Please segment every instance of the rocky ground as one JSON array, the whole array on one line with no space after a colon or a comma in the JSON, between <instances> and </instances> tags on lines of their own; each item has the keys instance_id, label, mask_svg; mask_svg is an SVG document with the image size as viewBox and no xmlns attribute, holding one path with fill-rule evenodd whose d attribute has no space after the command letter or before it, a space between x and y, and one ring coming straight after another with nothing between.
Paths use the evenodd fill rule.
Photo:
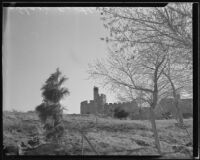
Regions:
<instances>
[{"instance_id":1,"label":"rocky ground","mask_svg":"<svg viewBox=\"0 0 200 160\"><path fill-rule=\"evenodd\" d=\"M154 145L154 139L150 122L146 120L121 120L109 118L102 118L98 117L96 126L96 120L94 116L64 115L65 135L61 141L63 143L57 144L43 142L42 129L39 119L35 113L6 112L5 112L3 114L3 142L5 146L16 146L23 141L26 142L34 133L41 140L41 145L33 149L23 153L23 154L29 155L82 155L80 154L89 155L97 155L95 154L104 155L157 155L157 151ZM169 120L157 120L156 122L161 145L161 149L163 153L163 158L189 158L192 153L192 144L186 130L179 128L175 125L176 121L173 119ZM193 134L193 119L185 119L184 121L191 138ZM82 137L79 131L82 130L87 139L83 139L83 148L82 145Z\"/></svg>"}]
</instances>

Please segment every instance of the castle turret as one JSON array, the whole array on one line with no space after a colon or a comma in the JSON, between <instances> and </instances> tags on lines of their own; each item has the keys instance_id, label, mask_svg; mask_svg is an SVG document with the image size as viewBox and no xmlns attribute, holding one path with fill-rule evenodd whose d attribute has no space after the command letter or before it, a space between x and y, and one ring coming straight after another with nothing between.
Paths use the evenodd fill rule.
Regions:
<instances>
[{"instance_id":1,"label":"castle turret","mask_svg":"<svg viewBox=\"0 0 200 160\"><path fill-rule=\"evenodd\" d=\"M101 102L103 106L106 102L106 95L105 94L101 94L100 98L101 96Z\"/></svg>"},{"instance_id":2,"label":"castle turret","mask_svg":"<svg viewBox=\"0 0 200 160\"><path fill-rule=\"evenodd\" d=\"M99 88L94 86L93 92L94 96L94 101L97 101L99 97L98 89Z\"/></svg>"},{"instance_id":3,"label":"castle turret","mask_svg":"<svg viewBox=\"0 0 200 160\"><path fill-rule=\"evenodd\" d=\"M81 114L93 114L102 113L104 109L104 106L106 102L106 95L103 94L99 95L98 87L95 87L94 85L93 92L93 100L90 100L89 103L86 101L81 102Z\"/></svg>"}]
</instances>

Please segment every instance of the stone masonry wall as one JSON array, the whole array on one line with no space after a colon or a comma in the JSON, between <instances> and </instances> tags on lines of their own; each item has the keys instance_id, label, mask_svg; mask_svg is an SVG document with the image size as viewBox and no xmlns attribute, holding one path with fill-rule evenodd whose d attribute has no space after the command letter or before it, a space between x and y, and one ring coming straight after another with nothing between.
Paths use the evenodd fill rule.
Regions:
<instances>
[{"instance_id":1,"label":"stone masonry wall","mask_svg":"<svg viewBox=\"0 0 200 160\"><path fill-rule=\"evenodd\" d=\"M99 95L97 87L94 87L94 96L93 100L81 102L81 107L80 105L81 113L82 114L103 114L114 117L113 116L114 110L115 108L119 108L124 110L129 113L129 115L135 119L149 119L149 108L147 107L142 107L140 110L136 101L135 101L123 103L106 103L106 96L103 94ZM176 110L173 104L173 99L167 98L169 99L164 99L160 101L160 102L155 109L155 114L158 119L162 118L162 113L171 112L173 116L177 112L174 110ZM186 114L193 115L193 100L191 99L180 99L179 104L183 114Z\"/></svg>"}]
</instances>

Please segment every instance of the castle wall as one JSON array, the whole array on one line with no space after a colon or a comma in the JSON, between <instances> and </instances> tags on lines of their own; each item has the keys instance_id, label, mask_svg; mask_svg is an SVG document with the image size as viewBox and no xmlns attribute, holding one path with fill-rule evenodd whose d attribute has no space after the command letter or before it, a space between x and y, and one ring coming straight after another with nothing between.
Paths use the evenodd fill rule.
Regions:
<instances>
[{"instance_id":1,"label":"castle wall","mask_svg":"<svg viewBox=\"0 0 200 160\"><path fill-rule=\"evenodd\" d=\"M138 114L139 110L137 103L134 101L130 102L122 103L108 103L110 104L106 103L104 106L104 114L106 114L110 116L113 116L114 111L116 108L121 109L129 113L136 114Z\"/></svg>"},{"instance_id":2,"label":"castle wall","mask_svg":"<svg viewBox=\"0 0 200 160\"><path fill-rule=\"evenodd\" d=\"M129 113L130 116L135 119L149 119L149 108L147 107L141 107L141 109L139 108L137 103L135 101L123 103L106 103L106 95L103 94L99 95L97 87L94 87L94 100L90 100L90 102L86 101L81 102L81 107L80 105L81 113L82 114L93 114L102 113L113 117L114 113L114 110L117 108L122 109ZM155 114L158 119L162 118L162 113L171 112L175 117L176 113L176 109L173 103L173 99L167 98L169 99L162 99L155 109ZM181 109L183 114L188 114L193 115L193 104L192 99L180 99L179 101L179 105Z\"/></svg>"},{"instance_id":3,"label":"castle wall","mask_svg":"<svg viewBox=\"0 0 200 160\"><path fill-rule=\"evenodd\" d=\"M104 108L104 106L106 102L106 96L103 94L99 95L98 90L98 88L96 87L94 87L93 92L93 100L90 100L89 104L87 101L85 101L81 102L81 107L80 105L81 110L81 114L93 114L102 113Z\"/></svg>"},{"instance_id":4,"label":"castle wall","mask_svg":"<svg viewBox=\"0 0 200 160\"><path fill-rule=\"evenodd\" d=\"M88 106L89 115L90 114L96 114L97 109L97 105L95 101L91 100Z\"/></svg>"},{"instance_id":5,"label":"castle wall","mask_svg":"<svg viewBox=\"0 0 200 160\"><path fill-rule=\"evenodd\" d=\"M165 99L161 100L157 107L156 106L155 112L157 117L160 118L162 117L162 113L170 112L173 116L176 116L176 108L173 102L173 98L167 98L169 99ZM191 99L180 99L179 102L179 106L183 114L188 114L193 115L193 100Z\"/></svg>"},{"instance_id":6,"label":"castle wall","mask_svg":"<svg viewBox=\"0 0 200 160\"><path fill-rule=\"evenodd\" d=\"M104 105L106 104L106 95L102 94L100 96L100 100L101 102L100 103Z\"/></svg>"},{"instance_id":7,"label":"castle wall","mask_svg":"<svg viewBox=\"0 0 200 160\"><path fill-rule=\"evenodd\" d=\"M85 101L81 102L81 108L80 106L81 110L81 114L95 114L97 109L97 104L94 102L96 101L90 100L89 104L87 101Z\"/></svg>"},{"instance_id":8,"label":"castle wall","mask_svg":"<svg viewBox=\"0 0 200 160\"><path fill-rule=\"evenodd\" d=\"M182 113L189 113L193 115L193 103L192 99L183 99L183 101L182 99L180 103L182 104L180 104L182 111Z\"/></svg>"},{"instance_id":9,"label":"castle wall","mask_svg":"<svg viewBox=\"0 0 200 160\"><path fill-rule=\"evenodd\" d=\"M81 101L80 111L81 109L81 114L86 114L87 110L87 106L88 102L87 101L83 101L82 103Z\"/></svg>"}]
</instances>

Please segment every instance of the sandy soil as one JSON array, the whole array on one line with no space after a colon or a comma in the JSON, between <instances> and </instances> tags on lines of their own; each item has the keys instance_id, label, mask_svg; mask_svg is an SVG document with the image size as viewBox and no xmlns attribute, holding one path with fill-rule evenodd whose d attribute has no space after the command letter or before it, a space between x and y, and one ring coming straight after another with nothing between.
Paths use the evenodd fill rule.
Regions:
<instances>
[{"instance_id":1,"label":"sandy soil","mask_svg":"<svg viewBox=\"0 0 200 160\"><path fill-rule=\"evenodd\" d=\"M101 155L158 155L157 151L154 144L154 138L151 129L151 123L147 120L121 120L109 118L102 118L98 117L97 126L95 117L92 115L88 116L72 115L64 115L65 136L63 138L60 145L52 144L43 144L38 148L25 154L40 155L62 154L67 155L81 155L82 151L81 147L82 137L79 131L81 129L98 154ZM22 141L26 141L33 133L37 134L40 139L43 140L42 127L36 113L3 112L3 141L5 145L13 145L15 146ZM161 145L161 149L164 156L160 158L188 158L192 152L192 146L186 145L191 141L186 131L175 126L176 121L172 119L170 120L156 120L157 127ZM94 155L96 154L85 139L83 141L83 151L84 155ZM193 135L193 119L185 119L186 128L191 136Z\"/></svg>"}]
</instances>

